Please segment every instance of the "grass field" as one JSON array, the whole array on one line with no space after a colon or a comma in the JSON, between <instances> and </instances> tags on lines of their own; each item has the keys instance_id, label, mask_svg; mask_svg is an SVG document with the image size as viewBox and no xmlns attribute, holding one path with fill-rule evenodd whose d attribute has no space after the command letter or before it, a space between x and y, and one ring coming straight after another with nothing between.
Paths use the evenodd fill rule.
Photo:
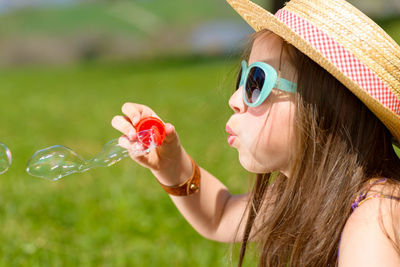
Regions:
<instances>
[{"instance_id":1,"label":"grass field","mask_svg":"<svg viewBox=\"0 0 400 267\"><path fill-rule=\"evenodd\" d=\"M24 172L26 163L36 150L56 144L62 144L89 158L99 151L104 143L120 135L111 127L110 121L113 116L120 113L120 106L127 101L149 104L164 120L175 125L187 150L199 164L221 179L233 193L244 193L248 187L248 176L237 163L236 152L227 146L224 125L230 114L227 104L231 89L236 60L223 60L183 59L168 61L128 63L124 64L94 64L59 67L23 68L1 71L0 110L1 131L0 140L11 148L13 155L13 164L9 171L0 177L0 266L227 266L231 246L207 240L198 235L186 222L149 172L127 159L109 168L97 168L85 173L68 176L57 182L52 182L29 176ZM251 266L256 261L248 260L247 265Z\"/></svg>"},{"instance_id":2,"label":"grass field","mask_svg":"<svg viewBox=\"0 0 400 267\"><path fill-rule=\"evenodd\" d=\"M0 132L1 141L9 146L13 154L13 164L9 171L0 177L0 264L23 266L226 266L231 246L206 240L197 234L186 222L149 172L127 159L109 168L93 169L86 173L69 176L57 182L52 182L29 176L24 172L26 163L36 150L56 144L62 144L89 158L99 151L105 142L119 136L118 132L111 127L110 121L114 115L121 114L120 107L126 101L148 104L165 120L175 125L187 150L200 164L223 180L235 194L246 191L248 186L247 174L237 165L236 152L227 146L224 126L229 114L227 100L231 92L231 83L234 67L230 60L218 60L208 61L192 59L183 60L108 65L104 64L2 70L0 76L2 87L0 91L1 106L0 119L3 126Z\"/></svg>"}]
</instances>

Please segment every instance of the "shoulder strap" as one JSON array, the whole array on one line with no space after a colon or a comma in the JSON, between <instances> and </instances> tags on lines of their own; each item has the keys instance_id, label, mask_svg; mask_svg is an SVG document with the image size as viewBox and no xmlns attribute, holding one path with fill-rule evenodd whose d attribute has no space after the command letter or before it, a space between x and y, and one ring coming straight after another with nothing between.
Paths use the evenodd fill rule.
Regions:
<instances>
[{"instance_id":1,"label":"shoulder strap","mask_svg":"<svg viewBox=\"0 0 400 267\"><path fill-rule=\"evenodd\" d=\"M377 179L371 180L370 184L366 187L365 191L359 194L354 201L352 205L352 209L354 210L358 207L364 203L368 200L376 198L385 198L400 201L400 198L392 196L379 193L372 195L367 197L367 195L372 186L376 185L377 184L386 182L386 178L381 178L383 179Z\"/></svg>"},{"instance_id":2,"label":"shoulder strap","mask_svg":"<svg viewBox=\"0 0 400 267\"><path fill-rule=\"evenodd\" d=\"M353 210L358 207L360 206L368 200L376 198L383 198L390 199L398 201L400 201L400 198L388 195L380 194L376 194L369 196L362 200L356 205L358 206L353 207Z\"/></svg>"}]
</instances>

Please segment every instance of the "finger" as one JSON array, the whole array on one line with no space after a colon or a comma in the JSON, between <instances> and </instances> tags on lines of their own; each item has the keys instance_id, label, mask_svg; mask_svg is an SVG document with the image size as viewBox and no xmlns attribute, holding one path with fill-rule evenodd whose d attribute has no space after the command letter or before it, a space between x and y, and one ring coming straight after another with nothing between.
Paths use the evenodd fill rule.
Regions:
<instances>
[{"instance_id":1,"label":"finger","mask_svg":"<svg viewBox=\"0 0 400 267\"><path fill-rule=\"evenodd\" d=\"M136 133L136 132L132 124L126 117L122 116L116 116L112 119L111 123L113 127L125 135L130 137L131 139L132 133L132 132Z\"/></svg>"},{"instance_id":2,"label":"finger","mask_svg":"<svg viewBox=\"0 0 400 267\"><path fill-rule=\"evenodd\" d=\"M129 140L129 139L125 134L118 139L118 145L128 150L129 152L133 154L137 152L138 151L142 151L146 149L146 147L145 147L139 142Z\"/></svg>"},{"instance_id":3,"label":"finger","mask_svg":"<svg viewBox=\"0 0 400 267\"><path fill-rule=\"evenodd\" d=\"M165 125L165 129L166 135L164 142L166 143L170 143L176 141L177 139L177 135L175 127L171 124L170 123L166 123Z\"/></svg>"},{"instance_id":4,"label":"finger","mask_svg":"<svg viewBox=\"0 0 400 267\"><path fill-rule=\"evenodd\" d=\"M144 105L132 103L125 103L122 107L122 111L131 121L134 126L139 122L139 120L145 117L149 117L151 116L159 118L150 108Z\"/></svg>"},{"instance_id":5,"label":"finger","mask_svg":"<svg viewBox=\"0 0 400 267\"><path fill-rule=\"evenodd\" d=\"M122 112L129 118L132 123L132 125L136 125L139 120L140 120L141 116L141 112L142 108L138 108L140 107L136 104L132 103L125 103L122 107Z\"/></svg>"},{"instance_id":6,"label":"finger","mask_svg":"<svg viewBox=\"0 0 400 267\"><path fill-rule=\"evenodd\" d=\"M141 143L137 142L133 142L129 140L127 136L124 135L119 138L118 143L119 146L127 150L131 158L134 159L140 163L144 163L144 160L146 160L146 157L145 157L148 153L149 152L145 151L146 147L144 147Z\"/></svg>"},{"instance_id":7,"label":"finger","mask_svg":"<svg viewBox=\"0 0 400 267\"><path fill-rule=\"evenodd\" d=\"M128 151L131 145L131 143L126 135L122 135L124 136L119 137L118 141L118 145L121 147L127 149Z\"/></svg>"},{"instance_id":8,"label":"finger","mask_svg":"<svg viewBox=\"0 0 400 267\"><path fill-rule=\"evenodd\" d=\"M123 116L124 119L129 123L131 127L130 127L127 135L128 139L132 142L136 142L138 139L136 130L133 126L133 125L131 121L127 116Z\"/></svg>"}]
</instances>

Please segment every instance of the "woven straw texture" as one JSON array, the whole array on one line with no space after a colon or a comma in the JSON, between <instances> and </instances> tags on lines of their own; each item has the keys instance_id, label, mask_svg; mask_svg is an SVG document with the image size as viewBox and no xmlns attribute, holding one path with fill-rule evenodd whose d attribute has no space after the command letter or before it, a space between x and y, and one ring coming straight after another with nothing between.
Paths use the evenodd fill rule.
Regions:
<instances>
[{"instance_id":1,"label":"woven straw texture","mask_svg":"<svg viewBox=\"0 0 400 267\"><path fill-rule=\"evenodd\" d=\"M356 8L343 0L292 0L282 9L275 16L248 0L226 0L230 5L240 14L251 27L257 31L264 29L268 29L286 40L327 70L353 92L388 128L399 143L400 140L400 48L393 39L389 36L376 24Z\"/></svg>"}]
</instances>

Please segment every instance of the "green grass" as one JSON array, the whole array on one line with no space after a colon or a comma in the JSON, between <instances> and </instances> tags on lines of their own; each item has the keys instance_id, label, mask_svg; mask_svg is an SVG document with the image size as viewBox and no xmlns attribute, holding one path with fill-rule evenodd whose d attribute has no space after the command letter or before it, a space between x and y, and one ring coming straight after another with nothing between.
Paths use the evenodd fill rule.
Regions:
<instances>
[{"instance_id":1,"label":"green grass","mask_svg":"<svg viewBox=\"0 0 400 267\"><path fill-rule=\"evenodd\" d=\"M232 85L225 80L232 80L233 62L221 60L208 61L192 59L169 62L118 64L101 64L2 70L0 74L1 91L0 120L3 126L0 131L0 141L8 145L13 154L13 163L9 171L0 177L0 266L15 266L227 266L231 246L204 239L186 222L149 172L128 159L108 168L97 168L85 173L68 176L57 182L52 182L29 176L24 171L26 162L36 150L56 144L68 146L87 158L97 153L105 142L119 136L118 132L111 127L110 122L114 115L121 114L120 107L126 101L148 104L165 120L175 125L187 150L197 162L217 176L235 193L245 192L248 187L247 175L238 164L236 152L227 145L224 125L230 114L227 104Z\"/></svg>"},{"instance_id":2,"label":"green grass","mask_svg":"<svg viewBox=\"0 0 400 267\"><path fill-rule=\"evenodd\" d=\"M56 144L62 144L89 158L99 151L104 143L120 135L109 123L113 116L119 114L121 105L128 101L148 104L166 121L176 126L184 146L197 162L222 180L234 194L247 192L249 175L239 166L236 152L227 146L224 126L230 114L227 104L231 89L236 61L193 59L113 64L97 63L73 66L24 68L1 70L0 75L1 91L0 120L2 124L0 131L0 140L9 146L13 154L13 163L9 171L0 177L0 266L215 266L228 266L231 246L207 240L197 234L183 218L151 174L128 159L108 168L97 168L82 174L73 174L55 183L30 176L24 172L27 161L36 150ZM248 258L245 265L252 266L257 261Z\"/></svg>"}]
</instances>

